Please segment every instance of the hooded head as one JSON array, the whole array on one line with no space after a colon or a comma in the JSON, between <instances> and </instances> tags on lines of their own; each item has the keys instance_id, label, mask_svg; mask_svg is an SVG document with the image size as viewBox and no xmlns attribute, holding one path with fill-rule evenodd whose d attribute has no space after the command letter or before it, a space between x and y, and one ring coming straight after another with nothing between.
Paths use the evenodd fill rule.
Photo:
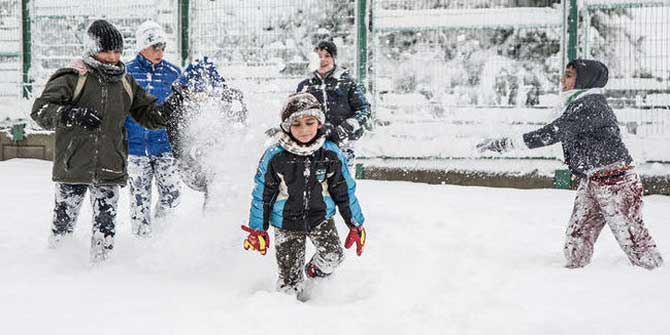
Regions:
<instances>
[{"instance_id":1,"label":"hooded head","mask_svg":"<svg viewBox=\"0 0 670 335\"><path fill-rule=\"evenodd\" d=\"M105 51L117 51L122 52L124 45L123 37L119 30L113 25L107 21L101 19L93 22L88 28L87 33L89 40L87 44L87 53L93 56Z\"/></svg>"},{"instance_id":2,"label":"hooded head","mask_svg":"<svg viewBox=\"0 0 670 335\"><path fill-rule=\"evenodd\" d=\"M164 31L159 24L151 20L147 20L140 25L137 30L135 35L136 39L136 45L138 50L142 50L149 47L160 44L165 44L166 42L165 32Z\"/></svg>"},{"instance_id":3,"label":"hooded head","mask_svg":"<svg viewBox=\"0 0 670 335\"><path fill-rule=\"evenodd\" d=\"M566 67L573 67L576 71L577 74L574 89L579 89L602 88L608 83L608 69L606 65L599 61L584 59L575 59L568 63Z\"/></svg>"},{"instance_id":4,"label":"hooded head","mask_svg":"<svg viewBox=\"0 0 670 335\"><path fill-rule=\"evenodd\" d=\"M289 133L292 124L301 117L308 116L314 116L322 125L325 121L325 115L318 100L311 94L302 92L290 95L287 102L281 111L281 127L284 132Z\"/></svg>"}]
</instances>

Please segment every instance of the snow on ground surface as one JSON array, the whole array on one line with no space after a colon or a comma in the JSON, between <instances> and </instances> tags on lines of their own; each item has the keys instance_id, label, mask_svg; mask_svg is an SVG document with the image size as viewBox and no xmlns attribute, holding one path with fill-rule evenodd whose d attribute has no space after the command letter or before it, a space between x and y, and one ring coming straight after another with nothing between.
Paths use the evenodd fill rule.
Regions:
<instances>
[{"instance_id":1,"label":"snow on ground surface","mask_svg":"<svg viewBox=\"0 0 670 335\"><path fill-rule=\"evenodd\" d=\"M592 266L579 270L564 269L562 250L563 235L571 209L574 192L561 190L522 190L416 184L403 182L358 181L358 193L367 218L368 244L362 258L347 250L347 259L335 275L318 284L310 301L304 304L274 291L276 275L274 249L266 257L242 250L243 234L238 226L247 219L251 181L239 179L238 186L246 195L226 199L227 207L204 216L201 211L201 195L189 191L173 220L164 224L152 240L137 240L129 235L127 188L122 189L116 246L112 260L100 266L91 266L87 260L91 225L89 203L85 202L73 240L58 251L45 248L53 202L53 184L50 180L51 162L32 160L0 161L0 316L0 333L14 334L370 334L666 334L670 321L665 314L670 295L670 271L667 266L651 272L631 266L606 228L597 246ZM647 196L643 215L662 252L670 249L670 227L667 214L670 196ZM338 220L341 236L345 233L342 222Z\"/></svg>"}]
</instances>

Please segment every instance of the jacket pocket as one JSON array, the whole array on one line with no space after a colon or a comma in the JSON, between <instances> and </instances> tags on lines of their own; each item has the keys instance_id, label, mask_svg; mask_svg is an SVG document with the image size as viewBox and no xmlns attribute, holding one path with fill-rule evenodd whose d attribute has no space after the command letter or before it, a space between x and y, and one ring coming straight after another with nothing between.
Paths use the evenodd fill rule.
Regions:
<instances>
[{"instance_id":1,"label":"jacket pocket","mask_svg":"<svg viewBox=\"0 0 670 335\"><path fill-rule=\"evenodd\" d=\"M65 171L69 171L71 169L72 161L76 153L81 149L81 144L80 146L81 140L77 138L73 138L69 143L66 149L63 162L64 162L64 167Z\"/></svg>"}]
</instances>

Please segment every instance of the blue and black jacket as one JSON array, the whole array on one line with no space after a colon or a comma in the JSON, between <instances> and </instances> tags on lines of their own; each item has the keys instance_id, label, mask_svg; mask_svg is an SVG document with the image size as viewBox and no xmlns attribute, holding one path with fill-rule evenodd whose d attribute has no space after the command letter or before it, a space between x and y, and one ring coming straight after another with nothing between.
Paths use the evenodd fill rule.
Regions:
<instances>
[{"instance_id":1,"label":"blue and black jacket","mask_svg":"<svg viewBox=\"0 0 670 335\"><path fill-rule=\"evenodd\" d=\"M139 53L134 59L127 63L127 71L133 76L137 83L158 99L157 102L162 103L171 93L171 84L181 75L181 70L175 65L163 59L160 63L154 65ZM171 148L166 129L150 130L143 127L130 117L128 117L125 123L128 134L129 155L147 156L156 155L171 151Z\"/></svg>"},{"instance_id":2,"label":"blue and black jacket","mask_svg":"<svg viewBox=\"0 0 670 335\"><path fill-rule=\"evenodd\" d=\"M323 79L318 71L314 71L308 78L299 83L296 91L309 93L315 96L322 106L326 117L326 122L330 123L335 126L342 124L346 120L352 118L356 120L360 126L352 133L347 135L348 140L357 140L362 136L364 127L370 115L370 106L361 87L356 82L354 78L345 70L336 66L333 70L325 74ZM336 140L333 133L328 139L332 141Z\"/></svg>"},{"instance_id":3,"label":"blue and black jacket","mask_svg":"<svg viewBox=\"0 0 670 335\"><path fill-rule=\"evenodd\" d=\"M249 227L259 230L267 230L270 226L293 231L310 231L315 227L335 215L337 206L346 224L350 227L358 226L364 224L364 218L358 201L355 195L356 184L347 167L346 159L335 143L327 141L322 146L309 155L304 156L291 153L280 144L268 148L261 159L255 178L255 186L252 196Z\"/></svg>"}]
</instances>

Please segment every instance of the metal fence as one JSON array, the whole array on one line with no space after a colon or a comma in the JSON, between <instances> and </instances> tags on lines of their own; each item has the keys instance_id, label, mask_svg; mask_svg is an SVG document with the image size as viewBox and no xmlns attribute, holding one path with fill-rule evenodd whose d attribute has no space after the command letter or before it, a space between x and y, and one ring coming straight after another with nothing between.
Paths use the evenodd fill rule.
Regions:
<instances>
[{"instance_id":1,"label":"metal fence","mask_svg":"<svg viewBox=\"0 0 670 335\"><path fill-rule=\"evenodd\" d=\"M22 80L21 75L21 14L21 1L15 0L11 1L0 1L0 79L0 96L7 96L5 95L15 96L19 94Z\"/></svg>"},{"instance_id":2,"label":"metal fence","mask_svg":"<svg viewBox=\"0 0 670 335\"><path fill-rule=\"evenodd\" d=\"M354 16L355 0L344 1L332 0L261 0L227 1L196 0L191 2L190 38L191 42L191 57L208 56L216 60L225 73L225 77L258 93L279 94L283 96L289 92L294 91L298 80L307 75L308 56L317 41L326 38L333 39L338 45L338 64L350 68L354 65L355 45Z\"/></svg>"},{"instance_id":3,"label":"metal fence","mask_svg":"<svg viewBox=\"0 0 670 335\"><path fill-rule=\"evenodd\" d=\"M610 102L620 110L620 121L626 124L628 131L637 138L661 137L667 140L670 136L670 1L631 1L627 2L589 1L581 8L580 15L578 54L583 57L606 60L610 70L610 79L607 86Z\"/></svg>"},{"instance_id":4,"label":"metal fence","mask_svg":"<svg viewBox=\"0 0 670 335\"><path fill-rule=\"evenodd\" d=\"M558 98L559 78L568 57L600 58L610 66L609 98L618 115L628 140L642 160L670 160L662 154L642 148L647 144L665 141L670 137L670 0L346 0L151 0L140 2L130 0L96 3L80 0L0 0L0 42L4 49L0 56L0 96L20 96L24 85L37 95L50 73L81 53L83 31L93 19L105 18L119 26L126 40L125 60L134 56L134 30L144 19L151 18L161 23L170 36L167 59L180 65L206 55L218 62L224 76L250 95L250 103L272 99L281 100L306 74L309 54L317 40L333 37L339 48L338 64L351 69L364 82L373 103L376 122L360 151L367 156L459 158L478 156L471 148L481 137L525 131L536 128L556 116L552 109ZM517 157L561 157L560 148L518 153Z\"/></svg>"},{"instance_id":5,"label":"metal fence","mask_svg":"<svg viewBox=\"0 0 670 335\"><path fill-rule=\"evenodd\" d=\"M76 0L62 0L57 2L45 0L33 0L29 2L30 28L27 38L29 42L29 59L25 66L29 67L28 75L29 79L23 86L32 93L39 94L48 77L57 69L66 66L75 57L82 56L85 31L92 21L103 18L117 25L125 39L123 59L131 59L137 52L135 45L135 30L145 19L152 19L164 26L169 40L166 58L175 62L179 61L177 38L178 31L176 10L176 0L152 0L139 2L132 0L117 0L113 2L84 2Z\"/></svg>"},{"instance_id":6,"label":"metal fence","mask_svg":"<svg viewBox=\"0 0 670 335\"><path fill-rule=\"evenodd\" d=\"M539 1L490 0L458 1L377 0L372 8L373 50L372 60L377 126L372 141L381 143L365 147L367 156L450 158L475 157L474 145L480 138L510 131L522 131L535 127L548 117L547 108L555 104L562 65L562 48L564 21L564 10L560 1L543 0ZM561 152L552 149L517 154L523 156L554 157Z\"/></svg>"}]
</instances>

